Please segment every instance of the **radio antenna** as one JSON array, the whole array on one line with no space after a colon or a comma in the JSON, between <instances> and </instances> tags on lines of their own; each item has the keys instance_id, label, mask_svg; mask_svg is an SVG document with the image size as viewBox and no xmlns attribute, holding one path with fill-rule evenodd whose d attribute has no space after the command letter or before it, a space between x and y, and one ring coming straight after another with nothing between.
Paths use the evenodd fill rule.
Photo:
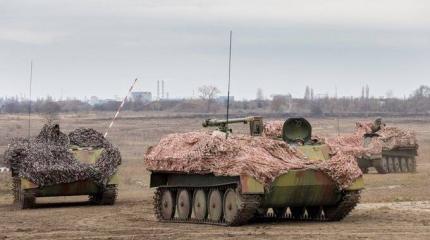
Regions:
<instances>
[{"instance_id":1,"label":"radio antenna","mask_svg":"<svg viewBox=\"0 0 430 240\"><path fill-rule=\"evenodd\" d=\"M227 105L226 122L226 139L228 138L228 134L229 128L228 129L229 113L230 95L230 90L231 72L231 60L232 42L232 31L230 31L229 46L229 58L228 75L228 88L227 101Z\"/></svg>"},{"instance_id":2,"label":"radio antenna","mask_svg":"<svg viewBox=\"0 0 430 240\"><path fill-rule=\"evenodd\" d=\"M31 59L30 66L30 70L29 87L29 97L28 114L28 139L30 139L31 135L31 116L32 98L32 76L33 66L33 62Z\"/></svg>"}]
</instances>

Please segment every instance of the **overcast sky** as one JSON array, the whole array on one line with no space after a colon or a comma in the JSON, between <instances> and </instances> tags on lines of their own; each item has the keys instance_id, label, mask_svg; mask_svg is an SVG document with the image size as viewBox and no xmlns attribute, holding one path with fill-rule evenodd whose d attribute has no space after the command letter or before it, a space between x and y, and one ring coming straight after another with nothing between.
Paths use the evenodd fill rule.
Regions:
<instances>
[{"instance_id":1,"label":"overcast sky","mask_svg":"<svg viewBox=\"0 0 430 240\"><path fill-rule=\"evenodd\" d=\"M89 97L94 95L105 98L124 95L133 79L140 78L136 89L156 92L156 80L164 80L170 97L181 97L197 95L197 88L202 85L215 85L226 95L228 68L228 31L233 29L232 94L238 98L255 98L257 88L262 88L265 95L292 93L294 97L303 97L306 84L313 87L316 94L334 95L336 87L339 96L361 95L361 86L369 84L371 96L384 96L389 90L399 97L407 96L421 84L430 85L430 0L324 0L304 1L274 0L270 1L160 0L132 0L110 1L82 0L0 0L0 96L27 96L30 60L34 61L33 82L33 95L39 97L49 95L56 97Z\"/></svg>"}]
</instances>

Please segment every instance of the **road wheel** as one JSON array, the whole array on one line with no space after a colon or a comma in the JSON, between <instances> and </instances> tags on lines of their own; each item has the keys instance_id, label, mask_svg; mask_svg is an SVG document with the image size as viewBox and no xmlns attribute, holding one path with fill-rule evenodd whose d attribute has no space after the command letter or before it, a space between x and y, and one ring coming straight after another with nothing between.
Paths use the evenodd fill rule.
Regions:
<instances>
[{"instance_id":1,"label":"road wheel","mask_svg":"<svg viewBox=\"0 0 430 240\"><path fill-rule=\"evenodd\" d=\"M408 162L406 157L400 157L400 164L401 170L402 172L406 172L410 171L408 169Z\"/></svg>"},{"instance_id":2,"label":"road wheel","mask_svg":"<svg viewBox=\"0 0 430 240\"><path fill-rule=\"evenodd\" d=\"M375 167L378 173L382 174L386 174L387 173L389 169L388 168L388 161L387 163L388 159L384 156L383 156L376 165Z\"/></svg>"},{"instance_id":3,"label":"road wheel","mask_svg":"<svg viewBox=\"0 0 430 240\"><path fill-rule=\"evenodd\" d=\"M399 157L393 157L394 167L394 172L399 173L401 172L400 159Z\"/></svg>"},{"instance_id":4,"label":"road wheel","mask_svg":"<svg viewBox=\"0 0 430 240\"><path fill-rule=\"evenodd\" d=\"M410 172L416 172L416 162L415 157L409 157L407 162L408 166L409 173Z\"/></svg>"},{"instance_id":5,"label":"road wheel","mask_svg":"<svg viewBox=\"0 0 430 240\"><path fill-rule=\"evenodd\" d=\"M224 220L228 223L231 223L235 220L238 215L238 211L240 203L240 198L234 189L230 188L225 192L224 196L223 207L224 216Z\"/></svg>"},{"instance_id":6,"label":"road wheel","mask_svg":"<svg viewBox=\"0 0 430 240\"><path fill-rule=\"evenodd\" d=\"M196 219L202 220L206 218L208 213L207 205L207 197L205 191L201 189L199 189L194 192L193 201L193 209L194 215Z\"/></svg>"},{"instance_id":7,"label":"road wheel","mask_svg":"<svg viewBox=\"0 0 430 240\"><path fill-rule=\"evenodd\" d=\"M161 214L162 219L167 220L171 219L174 217L175 211L175 199L171 191L167 189L166 189L162 191L160 205L162 206L159 206Z\"/></svg>"},{"instance_id":8,"label":"road wheel","mask_svg":"<svg viewBox=\"0 0 430 240\"><path fill-rule=\"evenodd\" d=\"M189 219L191 215L191 198L188 190L184 189L180 190L179 189L177 196L177 206L176 206L178 214L178 218L183 220L185 219Z\"/></svg>"},{"instance_id":9,"label":"road wheel","mask_svg":"<svg viewBox=\"0 0 430 240\"><path fill-rule=\"evenodd\" d=\"M208 219L216 222L221 220L223 212L223 201L221 192L217 189L212 189L209 194L208 199Z\"/></svg>"},{"instance_id":10,"label":"road wheel","mask_svg":"<svg viewBox=\"0 0 430 240\"><path fill-rule=\"evenodd\" d=\"M388 172L392 173L393 171L394 173L394 159L391 157L387 157Z\"/></svg>"}]
</instances>

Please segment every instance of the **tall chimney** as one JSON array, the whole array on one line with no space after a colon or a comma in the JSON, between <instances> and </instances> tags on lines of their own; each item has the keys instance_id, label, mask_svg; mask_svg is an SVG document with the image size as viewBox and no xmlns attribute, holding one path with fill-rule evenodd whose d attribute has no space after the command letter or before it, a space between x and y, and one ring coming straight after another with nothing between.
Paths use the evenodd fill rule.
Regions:
<instances>
[{"instance_id":1,"label":"tall chimney","mask_svg":"<svg viewBox=\"0 0 430 240\"><path fill-rule=\"evenodd\" d=\"M161 99L160 98L160 82L161 81L157 80L157 100Z\"/></svg>"},{"instance_id":2,"label":"tall chimney","mask_svg":"<svg viewBox=\"0 0 430 240\"><path fill-rule=\"evenodd\" d=\"M165 87L164 80L162 80L162 99L166 98L165 97Z\"/></svg>"}]
</instances>

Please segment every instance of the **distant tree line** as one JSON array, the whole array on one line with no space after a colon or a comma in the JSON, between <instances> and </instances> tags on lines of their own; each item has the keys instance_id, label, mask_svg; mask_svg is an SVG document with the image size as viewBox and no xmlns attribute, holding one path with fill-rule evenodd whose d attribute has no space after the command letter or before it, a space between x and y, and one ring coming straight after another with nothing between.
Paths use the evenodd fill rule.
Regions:
<instances>
[{"instance_id":1,"label":"distant tree line","mask_svg":"<svg viewBox=\"0 0 430 240\"><path fill-rule=\"evenodd\" d=\"M380 98L370 97L368 87L362 89L362 97L342 97L314 96L314 89L307 87L305 93L304 98L292 98L290 94L280 95L274 95L269 99L264 97L262 89L257 90L256 98L252 100L235 101L230 103L231 110L237 113L244 112L267 113L294 113L318 116L338 114L373 113L423 114L430 114L430 87L426 86L421 86L411 93L409 97L403 99L391 97ZM225 111L226 102L217 100L219 90L211 86L204 86L199 89L199 99L162 100L149 102L135 101L130 100L125 103L124 110L135 111L164 111L198 113L221 113ZM89 103L79 100L56 100L49 97L40 99L31 102L31 111L35 113L46 114L50 115L60 113L72 113L96 111L116 111L121 102L113 100L91 105ZM0 113L28 113L30 105L28 100L16 98L0 98Z\"/></svg>"}]
</instances>

